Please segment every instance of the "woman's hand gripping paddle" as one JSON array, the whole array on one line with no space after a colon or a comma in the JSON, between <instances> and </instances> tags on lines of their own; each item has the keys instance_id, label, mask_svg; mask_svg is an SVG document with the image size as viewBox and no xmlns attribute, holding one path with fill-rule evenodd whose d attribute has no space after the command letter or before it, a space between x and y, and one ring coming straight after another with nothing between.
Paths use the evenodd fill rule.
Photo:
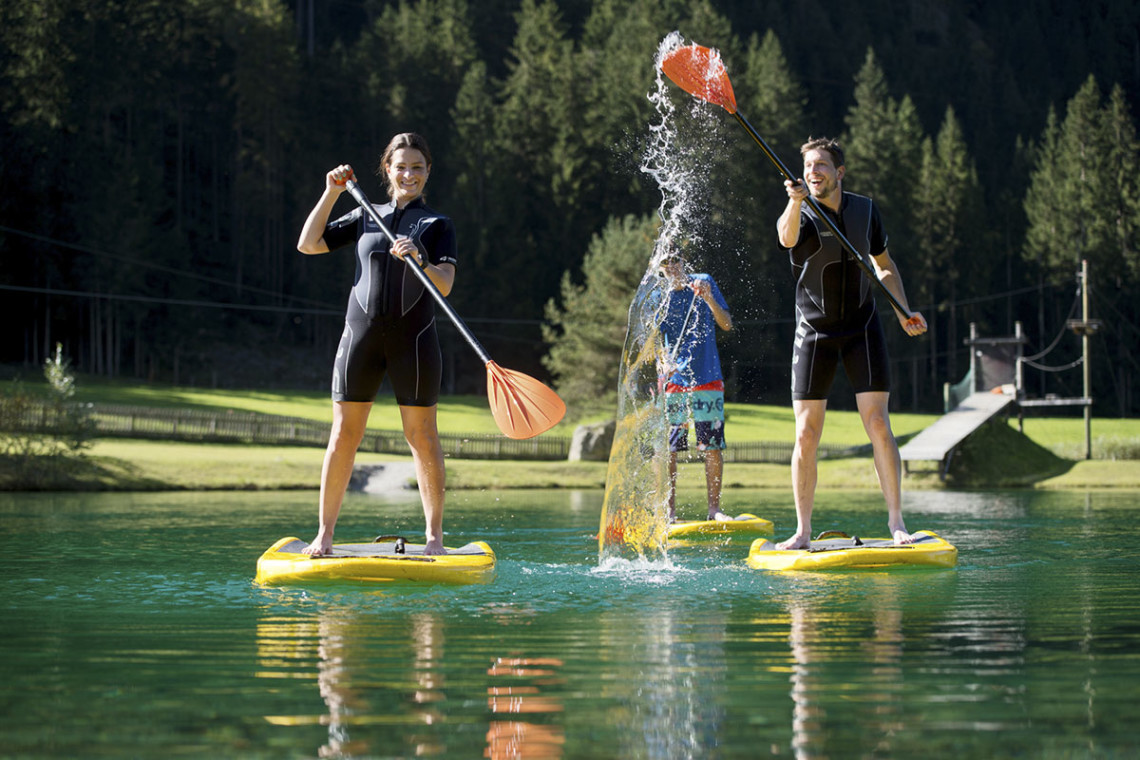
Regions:
<instances>
[{"instance_id":1,"label":"woman's hand gripping paddle","mask_svg":"<svg viewBox=\"0 0 1140 760\"><path fill-rule=\"evenodd\" d=\"M523 373L503 368L493 361L422 268L413 264L408 267L419 279L484 363L487 371L487 391L490 408L496 423L503 434L512 439L528 439L547 431L562 419L566 410L565 404L555 392L537 380ZM396 238L384 223L354 179L348 179L345 184L347 190L391 242L395 244Z\"/></svg>"},{"instance_id":2,"label":"woman's hand gripping paddle","mask_svg":"<svg viewBox=\"0 0 1140 760\"><path fill-rule=\"evenodd\" d=\"M738 112L732 85L718 51L694 44L675 48L663 56L660 66L664 74L679 87L697 98L722 107L736 118L786 179L796 183L798 180L747 120ZM921 319L901 304L897 297L884 285L869 262L847 239L827 214L823 213L815 199L810 196L805 199L844 248L853 255L856 262L885 295L893 307L907 318L907 325L923 323Z\"/></svg>"}]
</instances>

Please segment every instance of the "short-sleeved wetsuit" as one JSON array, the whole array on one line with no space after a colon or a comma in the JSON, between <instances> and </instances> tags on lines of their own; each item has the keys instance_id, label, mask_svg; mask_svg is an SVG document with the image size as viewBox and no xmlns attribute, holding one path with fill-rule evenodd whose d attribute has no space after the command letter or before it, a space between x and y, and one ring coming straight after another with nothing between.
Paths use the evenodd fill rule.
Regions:
<instances>
[{"instance_id":1,"label":"short-sleeved wetsuit","mask_svg":"<svg viewBox=\"0 0 1140 760\"><path fill-rule=\"evenodd\" d=\"M675 369L665 380L664 389L668 421L670 425L670 449L675 452L686 451L688 447L688 422L692 419L699 451L725 449L724 424L724 384L716 341L716 321L710 306L689 287L675 290L669 289L660 328L665 349L669 354ZM699 273L689 277L689 285L699 280L709 281L711 295L721 308L728 312L728 306L714 279L707 274Z\"/></svg>"},{"instance_id":2,"label":"short-sleeved wetsuit","mask_svg":"<svg viewBox=\"0 0 1140 760\"><path fill-rule=\"evenodd\" d=\"M411 256L405 262L390 254L390 243L386 235L360 207L326 225L323 238L330 251L355 242L357 261L355 281L349 299L344 329L334 365L332 391L334 401L372 402L385 376L389 375L397 404L409 406L431 406L437 404L442 373L442 360L436 331L433 299L410 267L417 265ZM456 238L453 221L428 207L420 197L398 210L393 202L375 208L388 227L397 237L410 237L416 244L422 256L431 264L456 264Z\"/></svg>"},{"instance_id":3,"label":"short-sleeved wetsuit","mask_svg":"<svg viewBox=\"0 0 1140 760\"><path fill-rule=\"evenodd\" d=\"M792 365L792 395L795 400L827 399L840 360L856 393L871 391L890 391L889 365L885 337L877 313L871 282L852 256L818 217L810 204L801 208L800 237L788 252L796 280L796 331ZM887 239L877 207L869 197L843 192L839 215L820 205L854 247L866 257L878 256L886 250Z\"/></svg>"}]
</instances>

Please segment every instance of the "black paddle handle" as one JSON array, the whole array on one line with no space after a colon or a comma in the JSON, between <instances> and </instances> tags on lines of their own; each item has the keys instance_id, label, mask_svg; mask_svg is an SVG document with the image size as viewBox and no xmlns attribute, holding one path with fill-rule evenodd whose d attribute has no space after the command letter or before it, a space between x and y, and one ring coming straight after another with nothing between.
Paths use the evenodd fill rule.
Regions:
<instances>
[{"instance_id":1,"label":"black paddle handle","mask_svg":"<svg viewBox=\"0 0 1140 760\"><path fill-rule=\"evenodd\" d=\"M893 306L909 320L913 315L885 285L879 278L873 268L838 228L828 214L824 213L814 198L808 195L805 199L832 234L836 237L844 248L853 255L857 264L862 270L881 290ZM749 133L772 162L786 179L794 182L798 180L769 146L764 139L738 111L732 111L733 115Z\"/></svg>"},{"instance_id":2,"label":"black paddle handle","mask_svg":"<svg viewBox=\"0 0 1140 760\"><path fill-rule=\"evenodd\" d=\"M410 268L477 354L485 365L491 361L490 356L429 277L426 272L417 265L413 263ZM346 189L393 244L398 240L385 224L355 180L349 178L345 185Z\"/></svg>"}]
</instances>

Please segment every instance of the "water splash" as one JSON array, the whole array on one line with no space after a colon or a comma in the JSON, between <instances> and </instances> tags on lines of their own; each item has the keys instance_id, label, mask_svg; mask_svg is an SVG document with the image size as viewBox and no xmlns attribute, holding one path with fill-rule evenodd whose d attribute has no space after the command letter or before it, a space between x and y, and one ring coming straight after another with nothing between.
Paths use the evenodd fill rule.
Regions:
<instances>
[{"instance_id":1,"label":"water splash","mask_svg":"<svg viewBox=\"0 0 1140 760\"><path fill-rule=\"evenodd\" d=\"M627 332L619 378L616 430L607 472L606 489L598 537L600 562L633 557L651 563L665 557L667 509L669 493L668 434L663 395L659 390L658 360L665 350L659 328L669 289L660 272L663 256L672 245L682 245L689 250L699 250L706 227L708 188L707 138L714 129L710 107L684 95L689 110L679 112L674 100L678 92L669 86L661 70L661 59L669 52L684 44L681 35L675 31L663 39L655 57L656 85L648 97L657 112L657 121L651 125L641 167L658 185L662 198L657 212L661 223L652 256L629 309Z\"/></svg>"}]
</instances>

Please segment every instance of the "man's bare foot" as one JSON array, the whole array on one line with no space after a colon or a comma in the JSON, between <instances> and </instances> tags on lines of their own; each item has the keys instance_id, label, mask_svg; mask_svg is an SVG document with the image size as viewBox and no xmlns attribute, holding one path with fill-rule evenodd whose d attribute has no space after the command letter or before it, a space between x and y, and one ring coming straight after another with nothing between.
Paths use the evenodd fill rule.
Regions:
<instances>
[{"instance_id":1,"label":"man's bare foot","mask_svg":"<svg viewBox=\"0 0 1140 760\"><path fill-rule=\"evenodd\" d=\"M447 552L440 539L429 539L424 547L423 555L428 556L433 556L446 555Z\"/></svg>"},{"instance_id":2,"label":"man's bare foot","mask_svg":"<svg viewBox=\"0 0 1140 760\"><path fill-rule=\"evenodd\" d=\"M325 556L332 553L332 536L325 537L321 534L319 534L307 547L302 550L303 554L309 555L314 557Z\"/></svg>"},{"instance_id":3,"label":"man's bare foot","mask_svg":"<svg viewBox=\"0 0 1140 760\"><path fill-rule=\"evenodd\" d=\"M710 513L706 519L721 522L733 521L735 519L718 509L714 513Z\"/></svg>"},{"instance_id":4,"label":"man's bare foot","mask_svg":"<svg viewBox=\"0 0 1140 760\"><path fill-rule=\"evenodd\" d=\"M810 548L810 534L797 534L782 542L776 545L776 550L805 550Z\"/></svg>"}]
</instances>

